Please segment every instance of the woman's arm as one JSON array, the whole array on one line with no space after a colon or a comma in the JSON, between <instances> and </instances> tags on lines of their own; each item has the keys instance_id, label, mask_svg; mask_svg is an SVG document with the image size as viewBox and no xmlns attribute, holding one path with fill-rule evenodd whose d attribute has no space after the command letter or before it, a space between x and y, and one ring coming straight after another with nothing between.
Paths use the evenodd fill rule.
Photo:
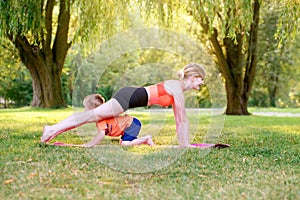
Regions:
<instances>
[{"instance_id":1,"label":"woman's arm","mask_svg":"<svg viewBox=\"0 0 300 200\"><path fill-rule=\"evenodd\" d=\"M190 146L189 137L189 124L188 120L186 116L186 114L182 114L182 112L186 112L184 111L178 112L175 105L173 105L174 116L176 121L176 130L178 141L180 147L188 147ZM181 115L185 115L185 117L178 117Z\"/></svg>"},{"instance_id":2,"label":"woman's arm","mask_svg":"<svg viewBox=\"0 0 300 200\"><path fill-rule=\"evenodd\" d=\"M189 124L185 108L185 99L183 91L183 87L181 82L176 80L165 81L165 87L168 93L172 95L174 99L173 110L176 123L176 130L178 141L180 147L188 147L190 146L189 139Z\"/></svg>"}]
</instances>

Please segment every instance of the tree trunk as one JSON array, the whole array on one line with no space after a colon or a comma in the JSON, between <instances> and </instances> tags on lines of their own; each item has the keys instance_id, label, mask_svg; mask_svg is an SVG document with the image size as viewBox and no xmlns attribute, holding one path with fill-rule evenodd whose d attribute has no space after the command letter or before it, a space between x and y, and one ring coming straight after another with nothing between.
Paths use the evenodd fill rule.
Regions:
<instances>
[{"instance_id":1,"label":"tree trunk","mask_svg":"<svg viewBox=\"0 0 300 200\"><path fill-rule=\"evenodd\" d=\"M66 107L66 105L62 97L61 76L61 72L48 72L49 67L43 63L41 63L37 69L37 67L33 68L39 70L29 70L32 78L33 94L32 106L35 107L51 108L55 108ZM33 67L27 66L28 69Z\"/></svg>"},{"instance_id":2,"label":"tree trunk","mask_svg":"<svg viewBox=\"0 0 300 200\"><path fill-rule=\"evenodd\" d=\"M24 64L30 72L32 78L33 96L32 103L30 104L34 107L51 108L67 107L63 99L62 91L61 78L62 68L67 49L66 50L60 63L53 61L53 58L51 50L48 54L43 53L38 47L32 46L30 45L25 37L17 36L15 40L13 41L20 54L21 59Z\"/></svg>"},{"instance_id":3,"label":"tree trunk","mask_svg":"<svg viewBox=\"0 0 300 200\"><path fill-rule=\"evenodd\" d=\"M223 41L225 47L226 61L226 65L222 63L222 68L228 68L229 73L226 79L225 85L227 97L227 102L226 115L249 115L247 108L247 104L244 103L247 102L246 96L243 93L243 71L245 64L245 57L244 53L242 49L243 45L243 35L237 32L236 42L230 38L225 38Z\"/></svg>"},{"instance_id":4,"label":"tree trunk","mask_svg":"<svg viewBox=\"0 0 300 200\"><path fill-rule=\"evenodd\" d=\"M231 86L230 87L227 81L225 84L226 89L227 105L226 112L224 112L228 115L250 115L250 114L247 107L248 99L244 98L245 97L239 89Z\"/></svg>"},{"instance_id":5,"label":"tree trunk","mask_svg":"<svg viewBox=\"0 0 300 200\"><path fill-rule=\"evenodd\" d=\"M268 94L271 108L272 107L276 107L276 98L278 90L278 85L279 79L277 74L274 69L274 75L271 76L271 80L268 85L269 85L268 88Z\"/></svg>"}]
</instances>

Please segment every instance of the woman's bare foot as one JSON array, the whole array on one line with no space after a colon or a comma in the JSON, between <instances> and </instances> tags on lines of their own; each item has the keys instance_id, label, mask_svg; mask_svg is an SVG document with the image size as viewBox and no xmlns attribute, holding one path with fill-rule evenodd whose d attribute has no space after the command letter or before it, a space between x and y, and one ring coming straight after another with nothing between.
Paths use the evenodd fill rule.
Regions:
<instances>
[{"instance_id":1,"label":"woman's bare foot","mask_svg":"<svg viewBox=\"0 0 300 200\"><path fill-rule=\"evenodd\" d=\"M43 129L43 133L41 139L41 143L46 143L48 142L55 137L55 134L53 133L51 133L51 126L45 126Z\"/></svg>"}]
</instances>

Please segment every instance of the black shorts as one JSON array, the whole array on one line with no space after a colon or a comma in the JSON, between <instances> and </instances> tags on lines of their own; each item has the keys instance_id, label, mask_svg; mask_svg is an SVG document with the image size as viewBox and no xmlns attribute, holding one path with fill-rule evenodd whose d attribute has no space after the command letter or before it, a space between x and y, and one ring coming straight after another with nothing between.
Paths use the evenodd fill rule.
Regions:
<instances>
[{"instance_id":1,"label":"black shorts","mask_svg":"<svg viewBox=\"0 0 300 200\"><path fill-rule=\"evenodd\" d=\"M146 89L142 87L126 87L122 88L114 94L113 98L114 98L119 102L125 112L127 110L130 108L141 107L147 106L148 102L148 95Z\"/></svg>"}]
</instances>

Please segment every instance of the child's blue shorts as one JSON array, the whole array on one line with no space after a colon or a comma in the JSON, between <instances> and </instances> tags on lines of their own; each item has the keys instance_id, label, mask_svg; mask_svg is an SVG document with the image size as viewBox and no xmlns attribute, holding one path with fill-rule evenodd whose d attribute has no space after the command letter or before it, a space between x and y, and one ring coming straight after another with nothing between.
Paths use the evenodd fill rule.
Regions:
<instances>
[{"instance_id":1,"label":"child's blue shorts","mask_svg":"<svg viewBox=\"0 0 300 200\"><path fill-rule=\"evenodd\" d=\"M134 118L133 119L132 124L124 130L124 135L121 137L122 141L131 141L135 139L137 139L137 137L140 131L141 127L141 123L138 119Z\"/></svg>"}]
</instances>

